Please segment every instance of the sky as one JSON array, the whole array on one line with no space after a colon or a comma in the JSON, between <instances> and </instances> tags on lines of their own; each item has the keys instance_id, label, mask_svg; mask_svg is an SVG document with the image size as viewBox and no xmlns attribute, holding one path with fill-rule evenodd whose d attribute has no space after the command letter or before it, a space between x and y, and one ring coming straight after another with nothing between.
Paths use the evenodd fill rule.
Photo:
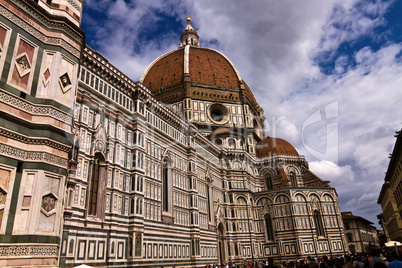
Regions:
<instances>
[{"instance_id":1,"label":"sky","mask_svg":"<svg viewBox=\"0 0 402 268\"><path fill-rule=\"evenodd\" d=\"M215 49L226 55L234 64L242 77L250 87L264 110L266 118L266 134L288 140L309 163L310 170L325 180L331 181L331 186L337 190L341 211L350 211L354 214L368 219L378 227L377 214L382 213L377 201L395 141L394 133L402 128L402 1L360 0L255 0L251 1L235 0L199 0L195 1L161 0L85 0L81 26L86 34L86 43L132 79L138 82L149 64L155 59L165 53L178 48L180 35L186 24L186 16L190 15L192 25L200 37L201 46Z\"/></svg>"}]
</instances>

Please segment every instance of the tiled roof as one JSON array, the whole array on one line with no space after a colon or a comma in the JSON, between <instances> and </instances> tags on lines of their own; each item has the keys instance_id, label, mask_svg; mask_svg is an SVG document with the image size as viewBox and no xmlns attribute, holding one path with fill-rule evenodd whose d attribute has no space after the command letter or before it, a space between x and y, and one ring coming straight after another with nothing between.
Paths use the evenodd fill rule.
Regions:
<instances>
[{"instance_id":1,"label":"tiled roof","mask_svg":"<svg viewBox=\"0 0 402 268\"><path fill-rule=\"evenodd\" d=\"M366 219L359 216L357 216L353 215L351 211L346 211L348 212L341 212L341 215L343 220L352 219L359 219L366 222L370 224L372 224L374 223Z\"/></svg>"},{"instance_id":2,"label":"tiled roof","mask_svg":"<svg viewBox=\"0 0 402 268\"><path fill-rule=\"evenodd\" d=\"M246 83L244 83L245 85L245 94L249 99L250 102L257 107L259 106L257 101L254 95L249 87Z\"/></svg>"},{"instance_id":3,"label":"tiled roof","mask_svg":"<svg viewBox=\"0 0 402 268\"><path fill-rule=\"evenodd\" d=\"M304 167L303 168L303 180L305 184L307 184L319 181L319 182L323 182L324 181L320 178L318 176L308 169Z\"/></svg>"},{"instance_id":4,"label":"tiled roof","mask_svg":"<svg viewBox=\"0 0 402 268\"><path fill-rule=\"evenodd\" d=\"M223 127L218 127L218 128L214 130L214 131L209 134L211 136L215 135L215 136L219 135L228 134L236 134L233 131L227 128Z\"/></svg>"},{"instance_id":5,"label":"tiled roof","mask_svg":"<svg viewBox=\"0 0 402 268\"><path fill-rule=\"evenodd\" d=\"M299 156L299 155L295 148L288 142L282 139L278 138L273 138L268 136L267 138L260 141L256 146L256 154L258 158L262 158L271 156L276 155L278 155Z\"/></svg>"},{"instance_id":6,"label":"tiled roof","mask_svg":"<svg viewBox=\"0 0 402 268\"><path fill-rule=\"evenodd\" d=\"M162 56L156 61L155 61L151 67L148 71L142 82L152 93L158 91L161 87L165 88L169 88L182 83L183 79L184 55L183 57L184 49L179 49L172 52L173 53L168 53Z\"/></svg>"},{"instance_id":7,"label":"tiled roof","mask_svg":"<svg viewBox=\"0 0 402 268\"><path fill-rule=\"evenodd\" d=\"M216 85L234 88L239 88L239 79L234 68L228 60L221 54L213 50L202 48L191 47L189 55L189 66L191 82L202 84Z\"/></svg>"},{"instance_id":8,"label":"tiled roof","mask_svg":"<svg viewBox=\"0 0 402 268\"><path fill-rule=\"evenodd\" d=\"M240 83L244 82L238 73L234 65L221 52L206 48L190 46L188 51L188 67L190 78L190 82L196 84L209 85L240 90ZM141 79L141 81L151 92L155 93L161 89L168 89L183 84L183 80L185 69L185 49L181 48L167 53L155 60L148 68ZM243 91L251 105L259 106L255 97L248 85L245 83L245 90Z\"/></svg>"}]
</instances>

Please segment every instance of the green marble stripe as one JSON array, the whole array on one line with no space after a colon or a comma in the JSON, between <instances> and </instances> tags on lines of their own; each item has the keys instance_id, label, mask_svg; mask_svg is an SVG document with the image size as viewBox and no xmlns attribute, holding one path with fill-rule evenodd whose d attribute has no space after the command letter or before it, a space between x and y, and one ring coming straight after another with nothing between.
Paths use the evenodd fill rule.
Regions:
<instances>
[{"instance_id":1,"label":"green marble stripe","mask_svg":"<svg viewBox=\"0 0 402 268\"><path fill-rule=\"evenodd\" d=\"M59 244L60 240L61 239L57 236L36 235L14 235L7 234L3 235L0 235L0 242L3 243L17 244L22 243L44 243L55 244Z\"/></svg>"},{"instance_id":2,"label":"green marble stripe","mask_svg":"<svg viewBox=\"0 0 402 268\"><path fill-rule=\"evenodd\" d=\"M3 159L6 157L0 157L0 163L4 163L7 162L12 165L9 166L17 167L14 183L13 190L11 194L12 196L10 204L9 213L7 220L6 228L5 232L5 236L0 236L0 240L4 243L7 241L5 240L7 236L11 236L14 224L16 210L19 192L22 174L22 162L16 160L12 161L11 159ZM2 160L9 160L3 162Z\"/></svg>"},{"instance_id":3,"label":"green marble stripe","mask_svg":"<svg viewBox=\"0 0 402 268\"><path fill-rule=\"evenodd\" d=\"M62 175L63 176L67 176L67 170L63 168L57 167L59 166L54 166L50 164L38 162L25 162L19 161L9 157L0 155L0 163L6 165L13 167L17 167L19 162L23 163L22 168L25 169L42 170Z\"/></svg>"},{"instance_id":4,"label":"green marble stripe","mask_svg":"<svg viewBox=\"0 0 402 268\"><path fill-rule=\"evenodd\" d=\"M43 48L41 45L38 50L37 58L34 71L32 84L31 86L31 90L29 95L35 98L35 97L37 90L38 85L38 81L40 78L40 74L41 66L43 58Z\"/></svg>"},{"instance_id":5,"label":"green marble stripe","mask_svg":"<svg viewBox=\"0 0 402 268\"><path fill-rule=\"evenodd\" d=\"M12 30L11 34L7 51L5 56L5 60L1 77L1 82L0 87L3 88L3 86L2 84L7 82L7 78L9 73L10 67L10 63L12 59L14 48L17 36L17 34L13 31ZM4 23L6 19L4 17L0 16L0 21ZM5 23L6 25L9 23ZM13 25L9 25L7 26L11 26Z\"/></svg>"},{"instance_id":6,"label":"green marble stripe","mask_svg":"<svg viewBox=\"0 0 402 268\"><path fill-rule=\"evenodd\" d=\"M29 137L34 138L47 138L54 141L70 146L70 142L66 134L61 131L57 129L35 129L31 127L33 127L30 123L22 125L23 122L20 124L10 120L5 117L1 117L0 123L0 127L2 127ZM47 126L40 125L40 127L45 127ZM57 130L58 133L54 131L52 130ZM0 111L0 115L3 113Z\"/></svg>"},{"instance_id":7,"label":"green marble stripe","mask_svg":"<svg viewBox=\"0 0 402 268\"><path fill-rule=\"evenodd\" d=\"M44 24L52 30L64 31L73 38L79 41L80 37L84 35L83 30L76 25L67 18L63 16L53 15L49 13L44 9L37 4L33 3L36 1L31 2L29 1L17 1L13 0L17 3L19 2L18 6L26 12L27 12L36 19ZM84 1L78 0L82 3Z\"/></svg>"},{"instance_id":8,"label":"green marble stripe","mask_svg":"<svg viewBox=\"0 0 402 268\"><path fill-rule=\"evenodd\" d=\"M74 56L66 50L59 46L55 46L44 44L39 40L34 37L22 29L15 25L11 23L6 19L0 15L0 21L9 26L12 30L8 47L5 60L0 82L0 87L13 94L20 97L21 92L20 90L11 86L7 84L7 80L10 70L11 63L18 33L39 46L37 58L35 66L34 75L30 95L26 95L25 99L33 103L38 104L50 105L55 107L65 112L71 112L71 108L61 104L51 99L46 99L36 98L35 96L40 75L40 70L43 54L43 50L50 50L59 52L62 54L67 56L76 63L80 64L79 59Z\"/></svg>"},{"instance_id":9,"label":"green marble stripe","mask_svg":"<svg viewBox=\"0 0 402 268\"><path fill-rule=\"evenodd\" d=\"M30 41L45 49L49 49L62 52L62 54L68 55L68 57L72 60L77 63L79 62L79 59L69 52L60 46L58 45L52 45L44 43L40 40L33 36L28 32L18 26L6 18L2 16L1 15L0 20L0 21L12 29L13 34L15 35L18 33L20 34ZM15 44L10 42L9 48L10 46L15 47L11 44Z\"/></svg>"},{"instance_id":10,"label":"green marble stripe","mask_svg":"<svg viewBox=\"0 0 402 268\"><path fill-rule=\"evenodd\" d=\"M12 194L10 205L9 213L6 226L5 235L0 235L0 242L5 243L15 243L36 242L31 240L27 241L23 240L30 236L16 236L12 235L18 199L23 169L30 169L43 170L62 175L67 176L67 170L47 164L43 163L39 163L25 162L15 160L4 156L0 156L0 163L6 164L10 166L17 167ZM37 237L43 237L41 236L34 236ZM42 238L36 238L37 240Z\"/></svg>"}]
</instances>

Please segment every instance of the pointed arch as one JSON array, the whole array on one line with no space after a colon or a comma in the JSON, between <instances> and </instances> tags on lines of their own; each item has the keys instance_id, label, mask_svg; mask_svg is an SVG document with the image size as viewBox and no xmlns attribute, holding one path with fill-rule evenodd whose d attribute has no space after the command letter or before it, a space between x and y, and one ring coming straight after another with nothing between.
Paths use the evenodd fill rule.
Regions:
<instances>
[{"instance_id":1,"label":"pointed arch","mask_svg":"<svg viewBox=\"0 0 402 268\"><path fill-rule=\"evenodd\" d=\"M288 203L289 201L289 197L287 195L283 194L278 194L275 198L275 202L274 200L275 204L277 204Z\"/></svg>"},{"instance_id":2,"label":"pointed arch","mask_svg":"<svg viewBox=\"0 0 402 268\"><path fill-rule=\"evenodd\" d=\"M318 236L325 236L325 234L322 219L321 213L317 210L314 210L313 219L314 217L314 222L316 230Z\"/></svg>"},{"instance_id":3,"label":"pointed arch","mask_svg":"<svg viewBox=\"0 0 402 268\"><path fill-rule=\"evenodd\" d=\"M169 200L171 195L170 186L170 179L169 181L171 163L170 159L166 154L162 159L162 208L163 212L169 212Z\"/></svg>"},{"instance_id":4,"label":"pointed arch","mask_svg":"<svg viewBox=\"0 0 402 268\"><path fill-rule=\"evenodd\" d=\"M263 196L259 198L258 198L256 202L256 204L257 206L272 205L272 201L269 197Z\"/></svg>"},{"instance_id":5,"label":"pointed arch","mask_svg":"<svg viewBox=\"0 0 402 268\"><path fill-rule=\"evenodd\" d=\"M291 171L289 174L289 179L292 187L297 187L298 183L297 182L297 178L295 172Z\"/></svg>"},{"instance_id":6,"label":"pointed arch","mask_svg":"<svg viewBox=\"0 0 402 268\"><path fill-rule=\"evenodd\" d=\"M274 169L270 168L266 168L262 170L261 169L260 175L261 173L261 178L263 178L266 190L273 190L274 186L273 178L277 175L276 171Z\"/></svg>"},{"instance_id":7,"label":"pointed arch","mask_svg":"<svg viewBox=\"0 0 402 268\"><path fill-rule=\"evenodd\" d=\"M269 175L265 176L265 186L267 190L273 190L273 180L271 176L272 175Z\"/></svg>"},{"instance_id":8,"label":"pointed arch","mask_svg":"<svg viewBox=\"0 0 402 268\"><path fill-rule=\"evenodd\" d=\"M219 259L221 263L227 261L226 258L225 237L226 234L224 226L222 222L221 221L218 225L217 232L218 230L218 255L219 253L218 259Z\"/></svg>"},{"instance_id":9,"label":"pointed arch","mask_svg":"<svg viewBox=\"0 0 402 268\"><path fill-rule=\"evenodd\" d=\"M213 214L213 189L212 187L213 177L212 175L209 167L208 166L205 173L205 177L206 185L205 183L206 191L207 205L208 221L212 223L214 218L212 212Z\"/></svg>"},{"instance_id":10,"label":"pointed arch","mask_svg":"<svg viewBox=\"0 0 402 268\"><path fill-rule=\"evenodd\" d=\"M247 201L245 197L241 196L236 199L237 203L237 205L245 206L247 205Z\"/></svg>"},{"instance_id":11,"label":"pointed arch","mask_svg":"<svg viewBox=\"0 0 402 268\"><path fill-rule=\"evenodd\" d=\"M94 154L94 159L92 165L92 170L90 179L89 184L89 194L88 211L88 215L93 216L101 217L100 213L101 209L98 208L102 205L101 199L102 191L102 187L105 181L106 175L106 164L104 155L98 152Z\"/></svg>"},{"instance_id":12,"label":"pointed arch","mask_svg":"<svg viewBox=\"0 0 402 268\"><path fill-rule=\"evenodd\" d=\"M274 231L272 221L271 215L268 213L267 212L264 216L265 230L266 240L269 241L274 241Z\"/></svg>"}]
</instances>

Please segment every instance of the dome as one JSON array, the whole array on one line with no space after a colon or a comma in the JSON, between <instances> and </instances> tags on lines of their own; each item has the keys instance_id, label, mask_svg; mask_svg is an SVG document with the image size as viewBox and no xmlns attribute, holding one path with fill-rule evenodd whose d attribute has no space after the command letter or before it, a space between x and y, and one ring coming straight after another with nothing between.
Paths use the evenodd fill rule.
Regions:
<instances>
[{"instance_id":1,"label":"dome","mask_svg":"<svg viewBox=\"0 0 402 268\"><path fill-rule=\"evenodd\" d=\"M270 157L268 156L278 155L299 156L298 152L296 150L290 143L285 140L278 138L273 138L268 136L268 137L260 141L256 146L256 156L259 158Z\"/></svg>"},{"instance_id":2,"label":"dome","mask_svg":"<svg viewBox=\"0 0 402 268\"><path fill-rule=\"evenodd\" d=\"M189 75L191 83L217 86L231 88L239 88L239 84L242 80L234 66L222 53L211 49L199 47L189 46L187 51L183 48L166 53L154 61L148 68L140 80L151 92L156 93L161 89L165 90L182 84L185 74ZM252 93L248 89L246 93ZM188 59L187 63L184 58Z\"/></svg>"},{"instance_id":3,"label":"dome","mask_svg":"<svg viewBox=\"0 0 402 268\"><path fill-rule=\"evenodd\" d=\"M236 133L229 129L225 127L218 127L218 128L214 130L214 131L210 133L210 136L228 135L236 135Z\"/></svg>"},{"instance_id":4,"label":"dome","mask_svg":"<svg viewBox=\"0 0 402 268\"><path fill-rule=\"evenodd\" d=\"M181 84L183 80L184 61L184 49L180 49L173 51L169 52L163 55L154 61L148 68L140 80L142 84L148 88L152 93L156 93L161 90L173 87Z\"/></svg>"},{"instance_id":5,"label":"dome","mask_svg":"<svg viewBox=\"0 0 402 268\"><path fill-rule=\"evenodd\" d=\"M159 57L150 64L139 81L150 90L155 96L159 100L166 103L174 103L182 100L188 98L214 102L239 103L248 103L253 109L257 109L259 106L251 90L242 79L234 65L225 55L218 51L208 48L200 47L197 33L190 25L191 19L187 18L187 25L180 37L181 42L178 50L171 51Z\"/></svg>"}]
</instances>

